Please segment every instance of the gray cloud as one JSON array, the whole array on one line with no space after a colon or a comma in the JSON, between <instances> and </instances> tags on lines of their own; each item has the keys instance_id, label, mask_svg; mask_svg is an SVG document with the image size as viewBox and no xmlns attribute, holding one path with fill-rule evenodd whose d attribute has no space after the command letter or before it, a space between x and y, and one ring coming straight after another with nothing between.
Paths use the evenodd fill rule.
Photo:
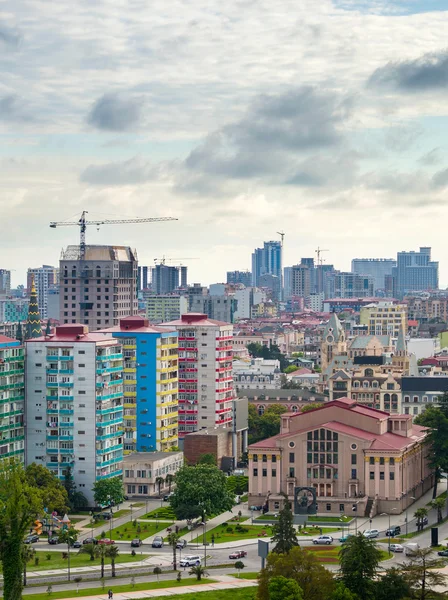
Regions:
<instances>
[{"instance_id":1,"label":"gray cloud","mask_svg":"<svg viewBox=\"0 0 448 600\"><path fill-rule=\"evenodd\" d=\"M441 151L439 147L436 147L429 152L420 157L418 161L421 164L425 166L431 166L439 163L442 159L441 155Z\"/></svg>"},{"instance_id":2,"label":"gray cloud","mask_svg":"<svg viewBox=\"0 0 448 600\"><path fill-rule=\"evenodd\" d=\"M82 182L94 185L114 186L140 184L163 177L163 169L161 165L157 166L150 162L137 157L135 157L123 162L115 162L98 165L92 165L88 167L82 172L81 177Z\"/></svg>"},{"instance_id":3,"label":"gray cloud","mask_svg":"<svg viewBox=\"0 0 448 600\"><path fill-rule=\"evenodd\" d=\"M9 122L30 122L34 120L32 116L28 111L22 99L17 94L8 94L0 98L0 121Z\"/></svg>"},{"instance_id":4,"label":"gray cloud","mask_svg":"<svg viewBox=\"0 0 448 600\"><path fill-rule=\"evenodd\" d=\"M440 171L434 174L432 180L433 185L437 188L442 188L448 186L448 168L445 169Z\"/></svg>"},{"instance_id":5,"label":"gray cloud","mask_svg":"<svg viewBox=\"0 0 448 600\"><path fill-rule=\"evenodd\" d=\"M141 119L142 107L143 103L141 98L131 97L110 93L112 94L105 94L94 103L87 118L89 124L101 130L120 132L131 130L138 125Z\"/></svg>"},{"instance_id":6,"label":"gray cloud","mask_svg":"<svg viewBox=\"0 0 448 600\"><path fill-rule=\"evenodd\" d=\"M0 24L0 44L14 48L17 48L20 42L21 38L21 34L15 29L8 27L4 24Z\"/></svg>"},{"instance_id":7,"label":"gray cloud","mask_svg":"<svg viewBox=\"0 0 448 600\"><path fill-rule=\"evenodd\" d=\"M407 92L418 92L448 88L448 49L443 51L426 54L419 58L414 60L410 60L390 62L384 66L377 69L371 76L368 81L368 86L392 88Z\"/></svg>"}]
</instances>

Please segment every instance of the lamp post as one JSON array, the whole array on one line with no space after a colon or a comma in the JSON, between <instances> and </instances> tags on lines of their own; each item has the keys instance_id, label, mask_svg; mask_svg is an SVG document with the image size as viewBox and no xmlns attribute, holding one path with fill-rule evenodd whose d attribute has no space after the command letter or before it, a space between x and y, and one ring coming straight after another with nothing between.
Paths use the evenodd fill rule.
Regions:
<instances>
[{"instance_id":1,"label":"lamp post","mask_svg":"<svg viewBox=\"0 0 448 600\"><path fill-rule=\"evenodd\" d=\"M342 525L341 530L342 528L342 537L344 537L344 521L342 517L343 517L342 513L341 516L339 520L341 521Z\"/></svg>"},{"instance_id":2,"label":"lamp post","mask_svg":"<svg viewBox=\"0 0 448 600\"><path fill-rule=\"evenodd\" d=\"M355 534L356 536L358 532L357 525L357 511L359 500L355 502L352 507L352 510L355 514Z\"/></svg>"},{"instance_id":3,"label":"lamp post","mask_svg":"<svg viewBox=\"0 0 448 600\"><path fill-rule=\"evenodd\" d=\"M406 536L408 533L408 510L409 506L407 506L406 509ZM415 501L416 499L415 497L411 496L410 499Z\"/></svg>"},{"instance_id":4,"label":"lamp post","mask_svg":"<svg viewBox=\"0 0 448 600\"><path fill-rule=\"evenodd\" d=\"M391 511L388 513L381 513L380 517L381 516L388 516L388 527L389 531L388 540L388 552L390 555L391 537L391 528L390 517L390 513L391 512L398 509L392 507Z\"/></svg>"},{"instance_id":5,"label":"lamp post","mask_svg":"<svg viewBox=\"0 0 448 600\"><path fill-rule=\"evenodd\" d=\"M204 515L203 524L204 528L203 533L204 553L204 567L206 567L206 550L207 546L206 541L206 512L204 509Z\"/></svg>"}]
</instances>

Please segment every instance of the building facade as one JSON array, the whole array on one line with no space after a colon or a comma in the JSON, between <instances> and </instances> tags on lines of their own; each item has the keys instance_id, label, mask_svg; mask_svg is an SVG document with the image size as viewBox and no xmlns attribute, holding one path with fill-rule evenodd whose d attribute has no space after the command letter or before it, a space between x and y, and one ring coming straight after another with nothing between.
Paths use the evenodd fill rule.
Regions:
<instances>
[{"instance_id":1,"label":"building facade","mask_svg":"<svg viewBox=\"0 0 448 600\"><path fill-rule=\"evenodd\" d=\"M134 497L142 497L146 499L149 495L155 495L159 493L159 488L158 479L162 478L165 482L160 485L160 491L171 488L172 484L172 479L176 473L183 465L183 452L136 452L124 457L123 462L123 479L124 493L129 496Z\"/></svg>"},{"instance_id":2,"label":"building facade","mask_svg":"<svg viewBox=\"0 0 448 600\"><path fill-rule=\"evenodd\" d=\"M111 327L117 325L120 318L136 314L138 309L137 281L138 275L138 265L136 252L127 247L121 246L86 246L85 262L80 261L80 251L79 246L69 246L62 253L60 264L60 323L80 323L88 325L90 331Z\"/></svg>"},{"instance_id":3,"label":"building facade","mask_svg":"<svg viewBox=\"0 0 448 600\"><path fill-rule=\"evenodd\" d=\"M271 274L276 276L279 278L282 288L282 246L280 241L271 241L267 242L264 242L264 247L255 249L252 255L252 286L259 286L259 277L265 274Z\"/></svg>"},{"instance_id":4,"label":"building facade","mask_svg":"<svg viewBox=\"0 0 448 600\"><path fill-rule=\"evenodd\" d=\"M59 281L59 271L56 267L48 265L43 265L42 267L34 268L29 268L27 274L27 287L28 295L30 294L33 280L36 288L37 294L39 311L41 318L46 319L48 318L48 293L51 288L58 285Z\"/></svg>"},{"instance_id":5,"label":"building facade","mask_svg":"<svg viewBox=\"0 0 448 600\"><path fill-rule=\"evenodd\" d=\"M118 326L101 332L118 340L123 347L124 373L124 453L137 452L169 451L178 444L178 337L175 328L160 328L150 325L149 321L139 316L122 318Z\"/></svg>"},{"instance_id":6,"label":"building facade","mask_svg":"<svg viewBox=\"0 0 448 600\"><path fill-rule=\"evenodd\" d=\"M9 270L4 269L0 269L0 295L10 295L11 291L11 271Z\"/></svg>"},{"instance_id":7,"label":"building facade","mask_svg":"<svg viewBox=\"0 0 448 600\"><path fill-rule=\"evenodd\" d=\"M26 322L28 311L29 300L25 298L0 298L0 323L13 322L11 323Z\"/></svg>"},{"instance_id":8,"label":"building facade","mask_svg":"<svg viewBox=\"0 0 448 600\"><path fill-rule=\"evenodd\" d=\"M309 298L311 290L311 272L309 266L303 264L299 264L301 265L296 265L291 268L291 295L296 296L303 297L307 306L309 302Z\"/></svg>"},{"instance_id":9,"label":"building facade","mask_svg":"<svg viewBox=\"0 0 448 600\"><path fill-rule=\"evenodd\" d=\"M178 431L180 440L191 432L210 427L232 428L232 402L235 397L232 371L233 349L232 343L233 335L233 326L227 323L210 319L204 313L190 313L182 315L181 319L163 325L178 330L179 363L178 380L179 390Z\"/></svg>"},{"instance_id":10,"label":"building facade","mask_svg":"<svg viewBox=\"0 0 448 600\"><path fill-rule=\"evenodd\" d=\"M24 419L25 385L24 372L24 348L19 341L0 335L0 459L13 458L23 463L25 442Z\"/></svg>"},{"instance_id":11,"label":"building facade","mask_svg":"<svg viewBox=\"0 0 448 600\"><path fill-rule=\"evenodd\" d=\"M410 293L418 291L426 291L437 290L439 285L438 266L439 263L431 260L431 247L420 247L420 251L402 252L397 252L397 266L394 273L397 295L401 298Z\"/></svg>"},{"instance_id":12,"label":"building facade","mask_svg":"<svg viewBox=\"0 0 448 600\"><path fill-rule=\"evenodd\" d=\"M369 335L374 335L379 336L386 335L396 338L403 331L407 331L407 306L404 304L397 304L390 302L381 302L365 306L360 309L360 325L368 325L368 331Z\"/></svg>"},{"instance_id":13,"label":"building facade","mask_svg":"<svg viewBox=\"0 0 448 600\"><path fill-rule=\"evenodd\" d=\"M192 295L190 303L190 311L196 313L205 313L210 319L233 324L238 304L237 300L231 295L208 295Z\"/></svg>"},{"instance_id":14,"label":"building facade","mask_svg":"<svg viewBox=\"0 0 448 600\"><path fill-rule=\"evenodd\" d=\"M355 273L345 272L335 272L327 276L327 297L348 299L355 298L372 297L374 294L374 281L372 276L366 275L359 275Z\"/></svg>"},{"instance_id":15,"label":"building facade","mask_svg":"<svg viewBox=\"0 0 448 600\"><path fill-rule=\"evenodd\" d=\"M249 288L252 284L252 273L249 271L227 271L227 284L241 284Z\"/></svg>"},{"instance_id":16,"label":"building facade","mask_svg":"<svg viewBox=\"0 0 448 600\"><path fill-rule=\"evenodd\" d=\"M146 303L146 315L149 321L156 324L178 319L182 314L187 312L188 308L188 301L187 297L173 294L168 294L166 295L148 295Z\"/></svg>"},{"instance_id":17,"label":"building facade","mask_svg":"<svg viewBox=\"0 0 448 600\"><path fill-rule=\"evenodd\" d=\"M110 336L99 333L90 333L84 324L69 324L56 327L54 334L26 340L26 429L27 433L26 464L36 463L45 466L62 481L69 466L75 483L91 504L94 503L92 488L95 482L103 479L122 475L123 445L123 353L121 344Z\"/></svg>"},{"instance_id":18,"label":"building facade","mask_svg":"<svg viewBox=\"0 0 448 600\"><path fill-rule=\"evenodd\" d=\"M317 409L295 414L286 413L281 416L281 430L279 435L249 446L249 505L267 504L272 511L281 509L285 500L282 494L286 494L293 506L299 488L314 487L317 499L317 510L319 514L353 514L353 505L357 504L357 515L373 516L382 512L403 511L432 487L434 476L428 462L425 440L427 434L424 427L413 424L411 415L393 415L360 405L353 400L342 398Z\"/></svg>"},{"instance_id":19,"label":"building facade","mask_svg":"<svg viewBox=\"0 0 448 600\"><path fill-rule=\"evenodd\" d=\"M159 295L170 294L180 287L185 288L187 287L187 266L168 266L162 262L162 263L155 266L152 270L152 275L151 288L153 292Z\"/></svg>"},{"instance_id":20,"label":"building facade","mask_svg":"<svg viewBox=\"0 0 448 600\"><path fill-rule=\"evenodd\" d=\"M280 362L277 360L268 360L260 358L253 358L249 361L233 361L233 379L236 390L251 389L280 389L281 385L281 377Z\"/></svg>"},{"instance_id":21,"label":"building facade","mask_svg":"<svg viewBox=\"0 0 448 600\"><path fill-rule=\"evenodd\" d=\"M392 275L393 269L397 263L395 259L389 258L356 258L352 260L351 267L352 272L361 275L367 275L373 278L374 291L386 289L386 277Z\"/></svg>"}]
</instances>

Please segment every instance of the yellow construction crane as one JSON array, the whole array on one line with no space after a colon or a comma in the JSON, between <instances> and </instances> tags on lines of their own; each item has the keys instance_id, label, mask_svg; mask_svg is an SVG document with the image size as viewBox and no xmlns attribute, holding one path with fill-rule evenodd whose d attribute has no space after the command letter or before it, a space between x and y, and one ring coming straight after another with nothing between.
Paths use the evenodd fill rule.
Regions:
<instances>
[{"instance_id":1,"label":"yellow construction crane","mask_svg":"<svg viewBox=\"0 0 448 600\"><path fill-rule=\"evenodd\" d=\"M315 252L317 255L317 263L318 265L322 265L323 261L323 259L320 255L324 252L328 252L330 250L326 249L321 249L319 246L315 251Z\"/></svg>"},{"instance_id":2,"label":"yellow construction crane","mask_svg":"<svg viewBox=\"0 0 448 600\"><path fill-rule=\"evenodd\" d=\"M77 221L50 222L50 228L55 228L63 226L80 226L80 260L84 263L86 254L86 229L88 225L94 225L98 227L102 225L117 224L129 224L149 222L176 221L178 219L171 217L149 218L120 219L116 220L104 219L106 220L92 220L90 221L86 220L86 214L89 212L84 210L81 215L80 219Z\"/></svg>"}]
</instances>

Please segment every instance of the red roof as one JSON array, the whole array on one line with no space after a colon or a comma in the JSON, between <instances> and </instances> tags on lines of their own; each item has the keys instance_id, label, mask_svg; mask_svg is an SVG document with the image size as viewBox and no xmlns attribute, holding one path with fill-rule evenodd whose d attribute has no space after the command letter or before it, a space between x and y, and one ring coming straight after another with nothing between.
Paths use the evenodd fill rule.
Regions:
<instances>
[{"instance_id":1,"label":"red roof","mask_svg":"<svg viewBox=\"0 0 448 600\"><path fill-rule=\"evenodd\" d=\"M3 335L0 335L0 343L6 343L17 342L18 340L11 338L8 337Z\"/></svg>"},{"instance_id":2,"label":"red roof","mask_svg":"<svg viewBox=\"0 0 448 600\"><path fill-rule=\"evenodd\" d=\"M418 325L418 321L416 320L408 320L408 326L413 327L417 327Z\"/></svg>"},{"instance_id":3,"label":"red roof","mask_svg":"<svg viewBox=\"0 0 448 600\"><path fill-rule=\"evenodd\" d=\"M303 375L313 374L312 370L305 368L301 368L289 373L290 376L294 376Z\"/></svg>"},{"instance_id":4,"label":"red roof","mask_svg":"<svg viewBox=\"0 0 448 600\"><path fill-rule=\"evenodd\" d=\"M42 336L26 340L26 343L41 342L79 342L77 343L86 342L95 343L102 342L106 344L109 343L117 343L117 340L106 334L101 332L89 332L87 326L77 323L79 324L67 324L61 325L55 328L55 332L48 336Z\"/></svg>"},{"instance_id":5,"label":"red roof","mask_svg":"<svg viewBox=\"0 0 448 600\"><path fill-rule=\"evenodd\" d=\"M188 314L183 314L179 320L176 320L162 324L165 326L172 326L177 327L181 326L186 327L190 326L211 327L211 326L215 327L230 326L230 323L209 319L206 314L200 313L186 313Z\"/></svg>"},{"instance_id":6,"label":"red roof","mask_svg":"<svg viewBox=\"0 0 448 600\"><path fill-rule=\"evenodd\" d=\"M119 332L154 333L176 332L174 328L162 327L151 325L148 319L140 316L131 316L120 319L119 325L99 331L104 332L108 332L112 333Z\"/></svg>"}]
</instances>

